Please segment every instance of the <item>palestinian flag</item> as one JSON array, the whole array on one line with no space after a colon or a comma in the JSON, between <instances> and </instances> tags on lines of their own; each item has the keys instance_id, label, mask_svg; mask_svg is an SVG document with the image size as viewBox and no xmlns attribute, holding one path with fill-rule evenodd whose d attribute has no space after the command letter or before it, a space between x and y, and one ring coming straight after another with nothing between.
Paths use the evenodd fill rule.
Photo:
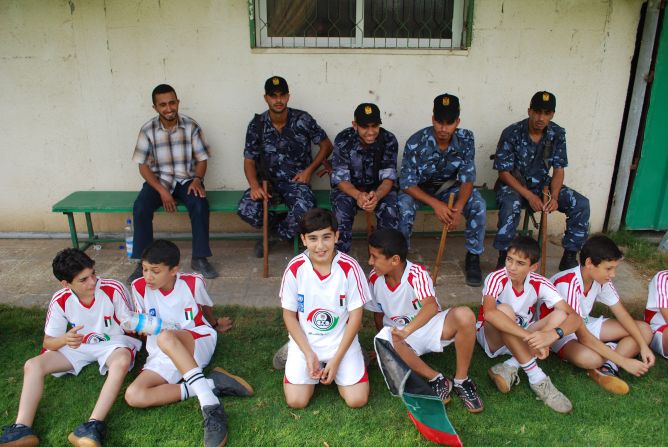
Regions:
<instances>
[{"instance_id":1,"label":"palestinian flag","mask_svg":"<svg viewBox=\"0 0 668 447\"><path fill-rule=\"evenodd\" d=\"M434 393L429 385L411 370L399 356L388 341L375 338L374 343L378 362L386 383L392 395L401 397L407 408L409 418L414 424L420 433L427 439L438 444L456 447L463 447L461 440L455 431L447 416L444 404Z\"/></svg>"}]
</instances>

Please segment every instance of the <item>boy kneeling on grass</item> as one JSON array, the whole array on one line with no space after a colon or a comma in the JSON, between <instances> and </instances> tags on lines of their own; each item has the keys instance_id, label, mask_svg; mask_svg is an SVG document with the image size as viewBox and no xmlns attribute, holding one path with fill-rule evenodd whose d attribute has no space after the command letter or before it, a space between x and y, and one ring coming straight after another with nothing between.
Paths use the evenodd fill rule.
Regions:
<instances>
[{"instance_id":1,"label":"boy kneeling on grass","mask_svg":"<svg viewBox=\"0 0 668 447\"><path fill-rule=\"evenodd\" d=\"M25 362L23 384L16 423L5 428L0 441L0 445L28 447L38 445L39 441L31 429L43 389L45 375L51 374L57 377L66 374L77 375L88 364L98 362L101 375L109 372L89 420L78 426L67 438L74 446L101 447L106 431L105 419L117 396L127 372L132 368L136 352L141 348L141 341L125 335L120 323L134 308L124 285L118 281L96 277L94 268L95 262L82 251L77 249L65 249L57 254L52 263L54 275L64 288L54 294L49 304L44 331L43 353Z\"/></svg>"},{"instance_id":2,"label":"boy kneeling on grass","mask_svg":"<svg viewBox=\"0 0 668 447\"><path fill-rule=\"evenodd\" d=\"M328 385L336 381L339 393L350 408L363 407L368 402L369 384L361 347L357 335L362 323L363 304L369 299L369 290L363 271L355 259L334 249L338 238L337 223L330 211L314 208L307 212L300 223L300 237L307 250L290 261L283 275L280 293L284 321L290 336L284 378L284 393L288 407L303 408L308 405L317 383Z\"/></svg>"},{"instance_id":3,"label":"boy kneeling on grass","mask_svg":"<svg viewBox=\"0 0 668 447\"><path fill-rule=\"evenodd\" d=\"M454 390L469 412L476 413L483 411L483 403L477 392L477 387L467 375L476 339L475 314L467 307L458 307L442 310L436 297L432 280L425 268L406 259L408 249L405 237L398 230L385 229L375 231L369 239L369 264L374 268L369 277L373 299L364 306L374 312L375 325L379 333L375 336L391 342L397 353L413 371L427 380L435 393L445 403L449 403L453 386L453 381L427 365L419 356L431 352L443 352L444 347L454 342L457 362L454 378Z\"/></svg>"},{"instance_id":4,"label":"boy kneeling on grass","mask_svg":"<svg viewBox=\"0 0 668 447\"><path fill-rule=\"evenodd\" d=\"M143 277L131 282L132 295L140 311L180 325L180 330L162 331L155 335L148 335L146 343L148 354L143 370L126 390L125 399L130 406L143 408L176 402L194 396L198 397L204 420L204 447L221 447L227 442L227 417L217 396L251 396L254 390L246 381L220 368L215 368L208 377L204 376L202 369L208 365L216 347L217 331L223 333L231 328L233 322L228 318L216 319L213 315L212 302L206 290L202 275L179 273L180 251L171 241L157 240L146 248L142 256Z\"/></svg>"},{"instance_id":5,"label":"boy kneeling on grass","mask_svg":"<svg viewBox=\"0 0 668 447\"><path fill-rule=\"evenodd\" d=\"M648 344L652 337L652 331L646 322L634 320L623 305L612 282L617 266L623 255L615 243L605 235L593 235L585 243L580 252L580 265L558 273L550 279L562 297L582 318L587 329L592 335L609 345L618 356L611 357L603 357L581 343L575 334L570 334L555 342L550 349L563 359L581 368L586 369L589 376L606 391L616 394L628 394L629 385L619 377L618 365L634 373L639 372L643 374L655 363L655 357ZM596 300L608 306L616 318L592 317L590 313ZM634 358L640 353L643 365L638 365ZM540 318L549 311L540 306Z\"/></svg>"}]
</instances>

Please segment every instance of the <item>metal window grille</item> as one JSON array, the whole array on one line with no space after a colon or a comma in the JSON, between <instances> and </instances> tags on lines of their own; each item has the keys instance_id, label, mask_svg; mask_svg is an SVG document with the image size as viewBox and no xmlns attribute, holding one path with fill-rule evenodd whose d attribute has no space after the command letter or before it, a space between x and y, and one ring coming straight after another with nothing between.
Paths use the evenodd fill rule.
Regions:
<instances>
[{"instance_id":1,"label":"metal window grille","mask_svg":"<svg viewBox=\"0 0 668 447\"><path fill-rule=\"evenodd\" d=\"M457 49L466 48L470 41L470 35L473 0L249 0L251 46L262 48L392 48L425 49Z\"/></svg>"}]
</instances>

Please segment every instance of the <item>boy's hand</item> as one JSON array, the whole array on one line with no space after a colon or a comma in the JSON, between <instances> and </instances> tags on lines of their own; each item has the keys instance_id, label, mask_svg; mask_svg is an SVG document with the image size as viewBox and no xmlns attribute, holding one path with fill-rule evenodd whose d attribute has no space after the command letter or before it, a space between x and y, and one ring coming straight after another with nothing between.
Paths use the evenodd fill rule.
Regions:
<instances>
[{"instance_id":1,"label":"boy's hand","mask_svg":"<svg viewBox=\"0 0 668 447\"><path fill-rule=\"evenodd\" d=\"M629 373L637 377L644 375L648 371L650 366L643 362L635 359L626 359L625 363L620 365L621 367Z\"/></svg>"},{"instance_id":2,"label":"boy's hand","mask_svg":"<svg viewBox=\"0 0 668 447\"><path fill-rule=\"evenodd\" d=\"M331 384L334 380L336 376L338 369L339 364L333 359L327 363L325 367L322 371L321 376L320 383L327 385Z\"/></svg>"},{"instance_id":3,"label":"boy's hand","mask_svg":"<svg viewBox=\"0 0 668 447\"><path fill-rule=\"evenodd\" d=\"M83 336L77 333L80 330L85 326L80 325L72 328L65 334L65 341L68 346L73 349L77 349L81 344Z\"/></svg>"},{"instance_id":4,"label":"boy's hand","mask_svg":"<svg viewBox=\"0 0 668 447\"><path fill-rule=\"evenodd\" d=\"M655 356L651 349L646 345L645 345L640 348L640 357L644 363L650 367L654 366L655 362Z\"/></svg>"},{"instance_id":5,"label":"boy's hand","mask_svg":"<svg viewBox=\"0 0 668 447\"><path fill-rule=\"evenodd\" d=\"M405 327L401 328L393 327L392 326L391 333L393 337L395 336L402 340L404 340L410 335L405 329Z\"/></svg>"},{"instance_id":6,"label":"boy's hand","mask_svg":"<svg viewBox=\"0 0 668 447\"><path fill-rule=\"evenodd\" d=\"M311 378L317 380L321 379L322 370L319 359L315 353L311 352L310 354L305 354L308 371Z\"/></svg>"},{"instance_id":7,"label":"boy's hand","mask_svg":"<svg viewBox=\"0 0 668 447\"><path fill-rule=\"evenodd\" d=\"M529 334L522 340L529 344L530 348L534 350L539 351L545 348L549 348L558 338L558 334L553 330L548 330L547 332L543 331L537 331Z\"/></svg>"},{"instance_id":8,"label":"boy's hand","mask_svg":"<svg viewBox=\"0 0 668 447\"><path fill-rule=\"evenodd\" d=\"M220 317L216 320L217 324L215 328L218 333L224 333L232 329L233 327L233 321L230 317L225 316L221 317Z\"/></svg>"}]
</instances>

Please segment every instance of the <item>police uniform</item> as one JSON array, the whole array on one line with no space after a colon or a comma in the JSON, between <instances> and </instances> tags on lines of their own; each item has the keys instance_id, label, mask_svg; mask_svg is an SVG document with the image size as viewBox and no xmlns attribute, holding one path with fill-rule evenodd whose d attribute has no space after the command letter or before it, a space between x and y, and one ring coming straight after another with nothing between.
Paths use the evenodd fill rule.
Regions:
<instances>
[{"instance_id":1,"label":"police uniform","mask_svg":"<svg viewBox=\"0 0 668 447\"><path fill-rule=\"evenodd\" d=\"M355 128L351 127L339 133L335 139L332 163L330 202L338 224L339 238L336 249L348 253L352 243L352 225L358 208L356 199L337 188L338 183L349 182L358 190L367 192L375 191L384 180L397 181L396 169L398 146L397 138L390 132L380 127L376 141L370 145L363 144ZM387 228L398 229L397 193L394 188L378 202L374 211L379 229ZM362 114L366 110L371 117L372 113L377 119L373 120L375 124L380 124L380 113L375 105L362 103L358 108ZM356 116L356 122L360 124L361 117ZM355 115L359 115L357 109Z\"/></svg>"}]
</instances>

